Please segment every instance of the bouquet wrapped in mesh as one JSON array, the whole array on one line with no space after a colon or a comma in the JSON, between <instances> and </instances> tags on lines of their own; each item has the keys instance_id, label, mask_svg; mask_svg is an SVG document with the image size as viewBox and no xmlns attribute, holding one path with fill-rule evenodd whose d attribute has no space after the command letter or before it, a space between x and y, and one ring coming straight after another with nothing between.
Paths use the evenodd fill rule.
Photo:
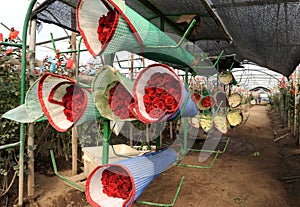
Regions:
<instances>
[{"instance_id":1,"label":"bouquet wrapped in mesh","mask_svg":"<svg viewBox=\"0 0 300 207\"><path fill-rule=\"evenodd\" d=\"M79 125L87 121L95 119L100 116L93 102L92 94L88 89L84 88L77 84L75 80L62 76L50 73L45 73L40 79L38 83L38 96L42 109L44 113L48 119L50 124L58 131L65 132L75 125Z\"/></svg>"},{"instance_id":2,"label":"bouquet wrapped in mesh","mask_svg":"<svg viewBox=\"0 0 300 207\"><path fill-rule=\"evenodd\" d=\"M127 78L117 70L110 66L106 65L99 69L94 78L92 84L92 91L94 102L101 115L106 118L115 121L123 121L136 120L134 114L129 110L128 106L134 102L132 94L133 85L133 81Z\"/></svg>"},{"instance_id":3,"label":"bouquet wrapped in mesh","mask_svg":"<svg viewBox=\"0 0 300 207\"><path fill-rule=\"evenodd\" d=\"M92 173L88 176L86 184L86 198L91 205L95 207L130 207L152 181L156 177L161 173L172 165L177 159L177 152L171 149L165 149L154 152L151 152L143 155L128 159L123 160L112 164L101 165L95 168Z\"/></svg>"},{"instance_id":4,"label":"bouquet wrapped in mesh","mask_svg":"<svg viewBox=\"0 0 300 207\"><path fill-rule=\"evenodd\" d=\"M150 123L166 121L172 120L179 116L190 117L195 116L198 112L196 106L188 94L186 89L183 83L175 72L171 68L166 65L162 64L152 64L147 67L140 72L137 78L134 83L133 91L135 102L129 106L130 108L137 118L141 121L145 123Z\"/></svg>"},{"instance_id":5,"label":"bouquet wrapped in mesh","mask_svg":"<svg viewBox=\"0 0 300 207\"><path fill-rule=\"evenodd\" d=\"M151 23L125 4L125 2L120 0L79 0L76 10L78 27L88 51L94 56L102 54L109 54L124 50L141 55L149 59L162 62L167 64L170 63L186 66L190 66L196 64L195 58L186 50L181 47L176 47L177 43L171 38Z\"/></svg>"}]
</instances>

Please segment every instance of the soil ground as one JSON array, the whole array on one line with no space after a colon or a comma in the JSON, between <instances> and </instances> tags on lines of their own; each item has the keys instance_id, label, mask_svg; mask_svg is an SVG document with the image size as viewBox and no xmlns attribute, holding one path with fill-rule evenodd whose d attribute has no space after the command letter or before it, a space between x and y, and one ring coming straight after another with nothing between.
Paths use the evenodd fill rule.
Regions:
<instances>
[{"instance_id":1,"label":"soil ground","mask_svg":"<svg viewBox=\"0 0 300 207\"><path fill-rule=\"evenodd\" d=\"M299 149L294 137L290 135L276 141L273 140L290 132L285 124L280 117L279 113L267 106L260 105L256 105L251 107L248 111L244 113L244 117L250 115L246 122L230 130L224 138L230 137L230 141L225 153L219 155L216 161L212 167L207 169L203 169L175 166L162 173L154 179L138 199L138 201L145 201L161 203L172 203L175 194L182 178L184 177L183 183L174 207L279 207L296 207L300 206L300 183L297 176L300 175L300 162ZM49 160L38 165L36 179L37 189L35 198L28 201L26 206L56 207L86 207L90 206L86 201L84 193L68 186L60 179L54 175ZM210 165L212 158L204 163L198 163L199 152L192 152L183 158L182 163L186 163L194 165ZM70 163L57 163L59 172L64 175L70 175ZM204 140L199 140L194 144L193 148L199 148ZM146 205L135 202L132 207L141 207ZM225 143L220 143L218 148L222 149Z\"/></svg>"}]
</instances>

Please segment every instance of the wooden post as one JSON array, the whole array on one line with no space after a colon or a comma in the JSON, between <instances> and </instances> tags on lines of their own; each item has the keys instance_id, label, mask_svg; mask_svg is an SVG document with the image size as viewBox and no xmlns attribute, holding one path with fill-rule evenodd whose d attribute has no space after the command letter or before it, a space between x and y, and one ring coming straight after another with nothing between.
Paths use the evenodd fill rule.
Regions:
<instances>
[{"instance_id":1,"label":"wooden post","mask_svg":"<svg viewBox=\"0 0 300 207\"><path fill-rule=\"evenodd\" d=\"M298 88L296 79L298 78L297 75L298 66L294 72L293 77L294 75L293 80L294 78L293 82L295 82L292 84L295 84L295 90L294 105L294 114L293 135L296 136L297 132L298 125L297 124L298 115L297 104L297 95L299 92L298 93Z\"/></svg>"},{"instance_id":2,"label":"wooden post","mask_svg":"<svg viewBox=\"0 0 300 207\"><path fill-rule=\"evenodd\" d=\"M28 160L28 172L27 187L28 195L29 197L34 195L35 191L35 181L34 160L34 133L35 135L34 128L34 123L29 123L28 134L27 146ZM30 50L29 63L30 73L34 74L35 66L35 50L36 44L35 46L36 40L36 20L32 20L30 23L30 37L29 52ZM31 86L34 82L34 78L33 79L32 75L29 82Z\"/></svg>"},{"instance_id":3,"label":"wooden post","mask_svg":"<svg viewBox=\"0 0 300 207\"><path fill-rule=\"evenodd\" d=\"M134 55L132 52L130 55L131 66L130 69L130 79L133 80L134 76L133 77L134 67ZM132 148L133 144L133 127L130 123L130 145Z\"/></svg>"},{"instance_id":4,"label":"wooden post","mask_svg":"<svg viewBox=\"0 0 300 207\"><path fill-rule=\"evenodd\" d=\"M78 137L77 132L75 127L73 127L72 130L72 175L76 175L77 173L77 162L78 152L77 154L78 146Z\"/></svg>"},{"instance_id":5,"label":"wooden post","mask_svg":"<svg viewBox=\"0 0 300 207\"><path fill-rule=\"evenodd\" d=\"M77 164L78 152L77 154L78 148L78 137L77 132L75 127L73 127L72 130L72 175L76 175L78 166ZM78 64L76 56L78 54L75 52L73 53L72 54L72 59L74 62L73 66L72 67L74 74L74 75L78 74ZM76 50L76 33L74 32L72 32L71 37L71 48L72 50ZM76 13L75 9L72 9L72 12L71 25L73 29L76 29ZM76 76L75 77L78 81L78 77Z\"/></svg>"},{"instance_id":6,"label":"wooden post","mask_svg":"<svg viewBox=\"0 0 300 207\"><path fill-rule=\"evenodd\" d=\"M173 137L173 122L171 121L169 122L170 130L170 138L172 141Z\"/></svg>"}]
</instances>

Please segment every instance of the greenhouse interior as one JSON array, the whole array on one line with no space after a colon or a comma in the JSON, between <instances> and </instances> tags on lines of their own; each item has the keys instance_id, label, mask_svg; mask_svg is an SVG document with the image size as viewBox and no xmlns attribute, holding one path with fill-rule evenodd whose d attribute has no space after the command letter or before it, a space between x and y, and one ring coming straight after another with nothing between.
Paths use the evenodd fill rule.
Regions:
<instances>
[{"instance_id":1,"label":"greenhouse interior","mask_svg":"<svg viewBox=\"0 0 300 207\"><path fill-rule=\"evenodd\" d=\"M131 207L153 206L228 207L293 207L300 206L300 123L299 119L300 87L300 14L300 0L200 0L196 1L176 0L26 0L26 14L22 18L23 28L0 22L0 82L1 86L0 163L0 205L4 207L14 206L35 207Z\"/></svg>"}]
</instances>

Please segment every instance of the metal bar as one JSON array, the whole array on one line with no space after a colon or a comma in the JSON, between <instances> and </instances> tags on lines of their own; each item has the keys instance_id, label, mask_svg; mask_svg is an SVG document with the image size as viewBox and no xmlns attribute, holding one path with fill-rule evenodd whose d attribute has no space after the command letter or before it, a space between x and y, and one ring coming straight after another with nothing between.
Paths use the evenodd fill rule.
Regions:
<instances>
[{"instance_id":1,"label":"metal bar","mask_svg":"<svg viewBox=\"0 0 300 207\"><path fill-rule=\"evenodd\" d=\"M21 81L21 93L20 104L22 104L25 102L25 98L26 78L26 49L27 33L29 22L29 17L32 10L36 2L36 0L32 0L28 8L25 18L23 26L23 32L22 37L23 41L22 46L22 54L21 58L22 62ZM23 200L24 192L23 187L24 189L24 152L25 148L24 127L25 129L24 123L20 123L20 142L19 163L19 192L18 203L21 207L23 204Z\"/></svg>"},{"instance_id":2,"label":"metal bar","mask_svg":"<svg viewBox=\"0 0 300 207\"><path fill-rule=\"evenodd\" d=\"M191 68L200 69L210 69L208 68L214 69L219 62L224 52L224 50L222 50L219 55L215 63L211 66L194 66Z\"/></svg>"},{"instance_id":3,"label":"metal bar","mask_svg":"<svg viewBox=\"0 0 300 207\"><path fill-rule=\"evenodd\" d=\"M226 28L223 22L216 11L213 9L211 5L208 1L209 0L200 0L203 4L206 9L211 16L219 27L220 27L223 32L223 33L227 38L228 43L231 44L233 40L232 36L230 34Z\"/></svg>"},{"instance_id":4,"label":"metal bar","mask_svg":"<svg viewBox=\"0 0 300 207\"><path fill-rule=\"evenodd\" d=\"M217 151L211 150L203 150L189 149L190 151L197 152L202 152L215 153L215 155L211 163L208 165L202 166L204 165L193 165L181 163L178 163L177 166L187 167L191 168L204 169L208 169L212 168L212 167L214 164L219 154L221 154L225 153L226 150L228 146L230 138L228 137L226 141L225 145L222 151L218 150Z\"/></svg>"},{"instance_id":5,"label":"metal bar","mask_svg":"<svg viewBox=\"0 0 300 207\"><path fill-rule=\"evenodd\" d=\"M195 21L197 20L193 19L189 26L181 38L179 42L175 45L171 45L155 46L145 46L145 48L176 48L180 47L183 42L186 38L195 24L197 22Z\"/></svg>"},{"instance_id":6,"label":"metal bar","mask_svg":"<svg viewBox=\"0 0 300 207\"><path fill-rule=\"evenodd\" d=\"M184 177L182 177L177 190L173 199L172 203L166 204L152 202L142 201L138 201L137 199L136 203L145 204L145 205L160 206L166 207L169 206L174 206L176 202L180 191L182 187L184 181Z\"/></svg>"},{"instance_id":7,"label":"metal bar","mask_svg":"<svg viewBox=\"0 0 300 207\"><path fill-rule=\"evenodd\" d=\"M102 158L102 164L108 164L109 150L109 143L110 121L105 119L104 122L104 129L102 130L104 130L103 134L104 133L103 139Z\"/></svg>"},{"instance_id":8,"label":"metal bar","mask_svg":"<svg viewBox=\"0 0 300 207\"><path fill-rule=\"evenodd\" d=\"M56 46L55 43L53 36L53 35L54 34L50 33L52 45L53 45L53 49L56 54L72 53L76 52L80 52L87 51L87 49L79 50L80 49L76 50L61 51L57 52Z\"/></svg>"},{"instance_id":9,"label":"metal bar","mask_svg":"<svg viewBox=\"0 0 300 207\"><path fill-rule=\"evenodd\" d=\"M122 69L132 69L132 66L128 67L124 67L121 65L117 55L115 56L119 67ZM133 67L133 69L136 69L145 68L145 66L136 66L138 67Z\"/></svg>"},{"instance_id":10,"label":"metal bar","mask_svg":"<svg viewBox=\"0 0 300 207\"><path fill-rule=\"evenodd\" d=\"M212 168L212 167L214 164L217 158L220 153L218 152L216 153L215 154L215 155L212 161L209 165L204 166L200 165L193 165L181 163L178 163L177 166L187 167L191 168L204 169L208 169Z\"/></svg>"},{"instance_id":11,"label":"metal bar","mask_svg":"<svg viewBox=\"0 0 300 207\"><path fill-rule=\"evenodd\" d=\"M22 64L21 77L21 84L20 105L24 104L25 100L26 77L26 50L27 34L29 22L29 18L33 8L37 0L32 0L29 5L27 11L24 21L23 25L23 29L22 40L23 40L22 45L22 53L21 60ZM23 207L24 187L24 152L25 148L24 144L25 140L24 135L24 127L25 129L24 123L20 123L20 142L19 163L19 186L18 205Z\"/></svg>"},{"instance_id":12,"label":"metal bar","mask_svg":"<svg viewBox=\"0 0 300 207\"><path fill-rule=\"evenodd\" d=\"M15 147L20 145L20 142L17 142L15 143L3 145L0 146L0 150L8 148Z\"/></svg>"},{"instance_id":13,"label":"metal bar","mask_svg":"<svg viewBox=\"0 0 300 207\"><path fill-rule=\"evenodd\" d=\"M19 47L17 48L22 48L23 44L17 43L5 42L1 42L0 40L0 45L10 46Z\"/></svg>"},{"instance_id":14,"label":"metal bar","mask_svg":"<svg viewBox=\"0 0 300 207\"><path fill-rule=\"evenodd\" d=\"M217 153L221 154L225 153L225 152L227 148L230 140L229 136L227 139L224 147L223 150L219 151L221 150L201 150L193 149L189 149L189 151L196 152L202 152Z\"/></svg>"},{"instance_id":15,"label":"metal bar","mask_svg":"<svg viewBox=\"0 0 300 207\"><path fill-rule=\"evenodd\" d=\"M58 172L56 163L53 150L50 150L50 154L53 168L55 174L64 181L77 189L83 192L85 192L85 188L84 188L81 186L70 180L64 176L62 175Z\"/></svg>"}]
</instances>

